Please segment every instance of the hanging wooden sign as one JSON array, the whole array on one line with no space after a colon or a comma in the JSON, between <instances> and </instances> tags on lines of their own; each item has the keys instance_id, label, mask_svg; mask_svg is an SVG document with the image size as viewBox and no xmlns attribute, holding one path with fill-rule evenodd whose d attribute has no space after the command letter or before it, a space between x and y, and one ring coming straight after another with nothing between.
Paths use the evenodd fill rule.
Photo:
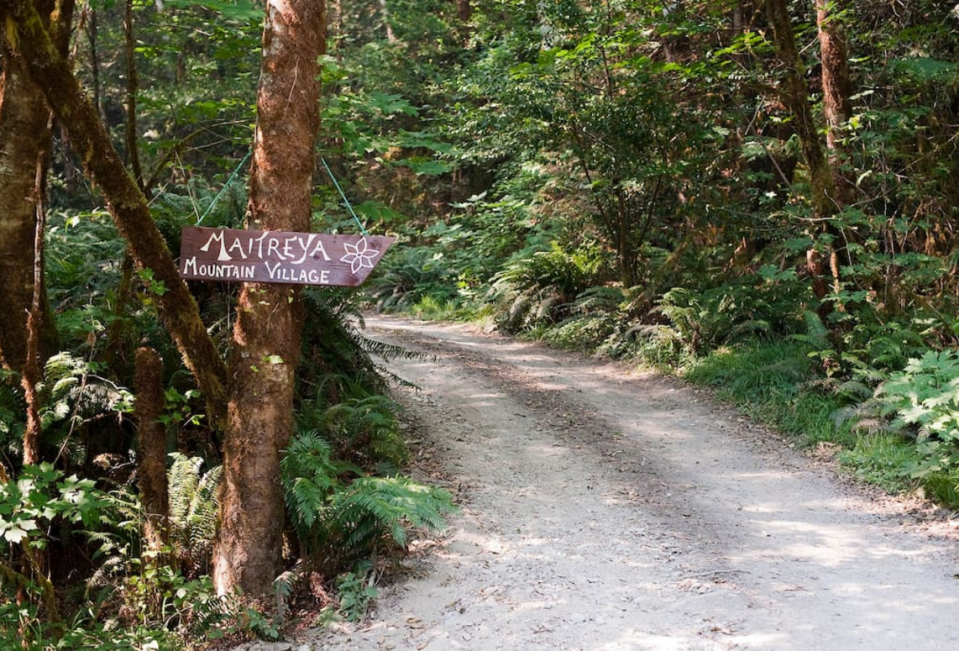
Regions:
<instances>
[{"instance_id":1,"label":"hanging wooden sign","mask_svg":"<svg viewBox=\"0 0 959 651\"><path fill-rule=\"evenodd\" d=\"M357 286L363 282L396 238L362 235L348 235L208 228L204 227L184 227L181 232L180 277L190 280L210 280L224 282L247 282L316 285Z\"/></svg>"}]
</instances>

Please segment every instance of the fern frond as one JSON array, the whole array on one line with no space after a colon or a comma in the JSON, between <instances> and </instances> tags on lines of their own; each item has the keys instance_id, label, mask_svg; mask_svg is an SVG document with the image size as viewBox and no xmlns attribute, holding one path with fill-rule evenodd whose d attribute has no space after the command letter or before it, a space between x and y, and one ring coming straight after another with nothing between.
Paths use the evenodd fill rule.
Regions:
<instances>
[{"instance_id":1,"label":"fern frond","mask_svg":"<svg viewBox=\"0 0 959 651\"><path fill-rule=\"evenodd\" d=\"M810 310L803 311L803 318L806 329L806 335L809 339L809 342L817 348L826 349L829 345L828 337L829 333L828 329L818 314Z\"/></svg>"}]
</instances>

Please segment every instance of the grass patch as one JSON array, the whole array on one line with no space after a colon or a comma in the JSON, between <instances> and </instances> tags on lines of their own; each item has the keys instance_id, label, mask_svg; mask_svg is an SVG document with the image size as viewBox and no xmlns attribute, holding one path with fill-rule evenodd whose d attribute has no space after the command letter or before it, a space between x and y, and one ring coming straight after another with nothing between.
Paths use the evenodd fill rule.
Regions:
<instances>
[{"instance_id":1,"label":"grass patch","mask_svg":"<svg viewBox=\"0 0 959 651\"><path fill-rule=\"evenodd\" d=\"M950 471L941 471L932 473L922 478L920 483L927 497L950 509L959 509L959 471L954 469Z\"/></svg>"},{"instance_id":2,"label":"grass patch","mask_svg":"<svg viewBox=\"0 0 959 651\"><path fill-rule=\"evenodd\" d=\"M848 424L836 425L832 416L844 403L842 398L822 392L811 383L814 378L807 355L808 348L804 345L792 342L746 344L717 350L706 357L692 361L684 373L685 378L692 383L714 387L719 397L736 405L746 414L756 420L797 438L802 445L812 445L819 442L831 442L846 446L852 445L855 440Z\"/></svg>"},{"instance_id":3,"label":"grass patch","mask_svg":"<svg viewBox=\"0 0 959 651\"><path fill-rule=\"evenodd\" d=\"M864 434L857 437L854 447L839 454L839 461L860 480L877 485L890 492L904 492L915 486L917 481L910 479L906 466L918 459L914 442L899 435L888 433L879 434Z\"/></svg>"}]
</instances>

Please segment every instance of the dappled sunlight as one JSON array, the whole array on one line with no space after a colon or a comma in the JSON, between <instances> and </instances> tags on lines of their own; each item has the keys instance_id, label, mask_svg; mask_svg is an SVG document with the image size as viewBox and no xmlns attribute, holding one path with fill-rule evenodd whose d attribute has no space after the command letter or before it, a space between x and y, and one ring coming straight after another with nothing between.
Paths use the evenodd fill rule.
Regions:
<instances>
[{"instance_id":1,"label":"dappled sunlight","mask_svg":"<svg viewBox=\"0 0 959 651\"><path fill-rule=\"evenodd\" d=\"M403 650L578 648L590 651L696 649L808 649L827 639L837 649L871 638L887 640L886 648L905 648L911 621L930 625L959 606L959 592L946 574L930 582L917 580L942 550L930 541L905 539L871 513L859 512L857 500L803 467L801 458L772 441L749 442L737 415L703 407L696 394L674 385L621 376L613 379L604 367L522 343L507 343L447 332L440 337L472 351L462 359L452 352L439 364L404 368L422 380L444 453L465 479L468 508L450 524L454 527L436 557L443 561L436 574L410 586L421 606L393 622L404 634ZM396 634L384 629L369 635L395 641Z\"/></svg>"}]
</instances>

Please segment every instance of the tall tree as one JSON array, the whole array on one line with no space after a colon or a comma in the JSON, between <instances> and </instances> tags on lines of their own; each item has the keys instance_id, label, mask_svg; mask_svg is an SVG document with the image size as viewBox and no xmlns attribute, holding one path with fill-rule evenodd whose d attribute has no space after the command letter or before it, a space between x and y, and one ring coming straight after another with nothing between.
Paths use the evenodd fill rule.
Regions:
<instances>
[{"instance_id":1,"label":"tall tree","mask_svg":"<svg viewBox=\"0 0 959 651\"><path fill-rule=\"evenodd\" d=\"M303 314L299 292L286 286L245 283L240 293L231 370L233 381L224 449L224 481L220 502L220 528L214 560L214 581L220 594L239 586L251 594L268 592L276 575L282 547L283 497L279 471L279 455L289 440L293 426L294 369L298 361ZM314 148L319 122L318 58L325 50L325 2L313 0L268 0L263 37L263 54L257 105L257 122L250 184L249 227L266 230L308 231L310 224Z\"/></svg>"},{"instance_id":2,"label":"tall tree","mask_svg":"<svg viewBox=\"0 0 959 651\"><path fill-rule=\"evenodd\" d=\"M221 500L221 528L214 565L215 583L220 594L241 587L248 595L268 592L278 569L284 505L279 477L279 456L292 431L293 372L298 357L302 307L295 292L285 287L248 284L241 291L230 375L204 326L196 306L151 215L144 195L124 167L91 101L86 97L64 58L55 50L46 27L30 0L0 0L0 12L12 37L11 52L41 89L82 157L86 172L96 181L139 269L145 270L160 316L205 395L212 418L225 427L225 483ZM309 0L269 0L266 13L250 201L251 227L274 230L309 230L314 143L318 126L318 57L325 48L325 3Z\"/></svg>"},{"instance_id":3,"label":"tall tree","mask_svg":"<svg viewBox=\"0 0 959 651\"><path fill-rule=\"evenodd\" d=\"M831 165L820 140L806 81L806 70L796 43L787 0L766 0L766 16L773 30L776 49L781 62L783 81L780 97L783 103L793 115L796 131L809 176L809 199L816 225L815 230L830 234L835 240L836 230L829 221L841 208L836 193L836 188ZM814 290L819 297L825 296L827 292L821 255L817 249L810 249L807 256L809 270L814 279ZM828 257L834 288L838 289L839 277L839 261L835 249L830 247Z\"/></svg>"},{"instance_id":4,"label":"tall tree","mask_svg":"<svg viewBox=\"0 0 959 651\"><path fill-rule=\"evenodd\" d=\"M31 79L22 60L13 55L12 43L4 41L0 47L4 63L0 78L0 188L4 188L0 195L0 302L4 306L0 313L0 363L9 370L21 372L27 360L27 320L34 298L35 267L43 262L35 259L35 238L38 214L42 209L44 190L43 184L51 147L51 114L40 87ZM57 49L63 54L69 45L69 27L73 9L73 0L35 0L35 10L41 23L48 28L52 26ZM39 360L33 360L41 365L46 357L55 350L55 333L47 314L44 287L39 287L41 310L37 325Z\"/></svg>"}]
</instances>

